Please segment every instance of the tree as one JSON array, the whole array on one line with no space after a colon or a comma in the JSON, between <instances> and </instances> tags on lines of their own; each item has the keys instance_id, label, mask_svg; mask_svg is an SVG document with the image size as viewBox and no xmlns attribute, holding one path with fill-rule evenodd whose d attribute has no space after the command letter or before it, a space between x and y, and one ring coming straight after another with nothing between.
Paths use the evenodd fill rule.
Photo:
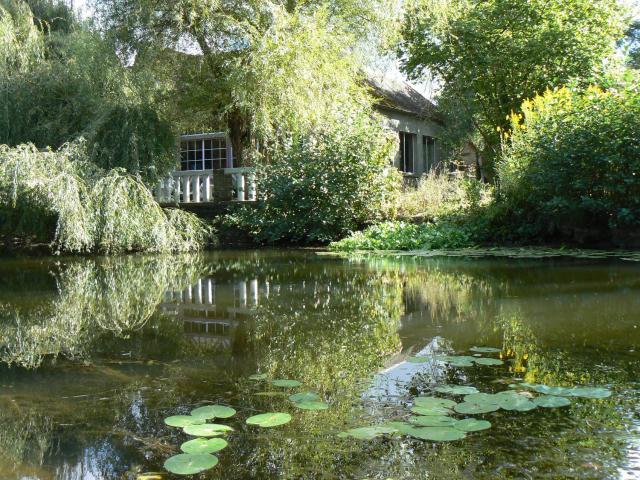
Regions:
<instances>
[{"instance_id":1,"label":"tree","mask_svg":"<svg viewBox=\"0 0 640 480\"><path fill-rule=\"evenodd\" d=\"M495 158L500 152L500 132L509 128L508 115L518 110L524 100L544 91L574 81L588 82L602 69L604 60L615 51L616 42L624 32L624 10L616 0L416 0L405 16L401 46L403 70L412 78L420 78L425 71L430 71L442 82L441 103L448 106L454 115L467 117L470 121L457 123L470 126L479 135L484 157Z\"/></svg>"},{"instance_id":2,"label":"tree","mask_svg":"<svg viewBox=\"0 0 640 480\"><path fill-rule=\"evenodd\" d=\"M279 143L294 130L313 131L347 103L349 108L365 108L368 101L365 88L360 81L360 62L353 47L360 38L384 35L385 5L394 0L270 0L95 0L106 33L113 38L122 50L151 66L159 66L177 91L176 112L185 128L206 123L228 130L237 163L250 163L252 153L270 143ZM166 70L167 62L173 66Z\"/></svg>"}]
</instances>

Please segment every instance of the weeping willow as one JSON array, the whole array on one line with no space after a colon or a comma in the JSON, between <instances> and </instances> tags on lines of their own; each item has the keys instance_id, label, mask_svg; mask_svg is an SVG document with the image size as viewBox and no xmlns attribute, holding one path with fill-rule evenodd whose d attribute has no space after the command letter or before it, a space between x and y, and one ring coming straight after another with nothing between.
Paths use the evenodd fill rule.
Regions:
<instances>
[{"instance_id":1,"label":"weeping willow","mask_svg":"<svg viewBox=\"0 0 640 480\"><path fill-rule=\"evenodd\" d=\"M52 246L56 252L96 252L108 254L133 251L152 252L180 252L200 250L210 237L210 229L193 214L177 210L165 212L153 198L151 193L139 178L126 174L123 169L101 170L87 159L83 141L66 145L57 151L40 151L32 145L21 145L14 148L0 145L0 211L4 221L2 227L5 233L38 233L41 222L54 224Z\"/></svg>"}]
</instances>

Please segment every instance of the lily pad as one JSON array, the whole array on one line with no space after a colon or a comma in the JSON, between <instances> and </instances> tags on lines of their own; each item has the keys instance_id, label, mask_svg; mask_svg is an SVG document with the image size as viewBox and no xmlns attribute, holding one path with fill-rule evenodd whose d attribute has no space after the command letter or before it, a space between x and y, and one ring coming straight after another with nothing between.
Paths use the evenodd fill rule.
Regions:
<instances>
[{"instance_id":1,"label":"lily pad","mask_svg":"<svg viewBox=\"0 0 640 480\"><path fill-rule=\"evenodd\" d=\"M190 414L195 417L204 419L223 418L229 418L236 414L236 410L230 407L219 405L209 405L201 407L194 409Z\"/></svg>"},{"instance_id":2,"label":"lily pad","mask_svg":"<svg viewBox=\"0 0 640 480\"><path fill-rule=\"evenodd\" d=\"M410 356L406 358L406 361L410 363L428 363L431 359L432 361L432 357L411 356Z\"/></svg>"},{"instance_id":3,"label":"lily pad","mask_svg":"<svg viewBox=\"0 0 640 480\"><path fill-rule=\"evenodd\" d=\"M274 386L286 388L293 388L302 385L302 383L296 380L284 379L277 379L279 380L274 380L271 382Z\"/></svg>"},{"instance_id":4,"label":"lily pad","mask_svg":"<svg viewBox=\"0 0 640 480\"><path fill-rule=\"evenodd\" d=\"M291 421L292 418L290 414L286 413L278 412L270 412L252 416L246 419L246 423L251 425L255 425L260 427L267 428L283 425Z\"/></svg>"},{"instance_id":5,"label":"lily pad","mask_svg":"<svg viewBox=\"0 0 640 480\"><path fill-rule=\"evenodd\" d=\"M174 427L179 427L181 428L190 425L202 424L206 420L201 418L188 415L173 415L175 416L170 416L164 419L165 424Z\"/></svg>"},{"instance_id":6,"label":"lily pad","mask_svg":"<svg viewBox=\"0 0 640 480\"><path fill-rule=\"evenodd\" d=\"M199 437L206 437L219 436L229 431L233 431L232 427L226 425L214 424L199 424L197 425L188 425L183 428L183 430L186 434Z\"/></svg>"},{"instance_id":7,"label":"lily pad","mask_svg":"<svg viewBox=\"0 0 640 480\"><path fill-rule=\"evenodd\" d=\"M394 433L398 430L392 426L378 425L380 426L361 427L348 430L344 432L339 433L338 436L342 438L350 437L363 440L370 440L382 435Z\"/></svg>"},{"instance_id":8,"label":"lily pad","mask_svg":"<svg viewBox=\"0 0 640 480\"><path fill-rule=\"evenodd\" d=\"M475 387L471 386L446 385L444 386L435 387L435 391L440 393L458 395L466 395L480 392Z\"/></svg>"},{"instance_id":9,"label":"lily pad","mask_svg":"<svg viewBox=\"0 0 640 480\"><path fill-rule=\"evenodd\" d=\"M496 404L487 403L469 402L465 401L465 402L458 404L454 409L457 413L466 414L479 414L493 412L498 410L499 406Z\"/></svg>"},{"instance_id":10,"label":"lily pad","mask_svg":"<svg viewBox=\"0 0 640 480\"><path fill-rule=\"evenodd\" d=\"M567 406L571 404L571 401L565 397L548 395L543 395L545 396L536 397L533 401L536 405L545 408L553 408Z\"/></svg>"},{"instance_id":11,"label":"lily pad","mask_svg":"<svg viewBox=\"0 0 640 480\"><path fill-rule=\"evenodd\" d=\"M259 381L264 380L268 378L268 375L263 373L256 373L258 374L253 374L248 377L250 380Z\"/></svg>"},{"instance_id":12,"label":"lily pad","mask_svg":"<svg viewBox=\"0 0 640 480\"><path fill-rule=\"evenodd\" d=\"M455 406L456 402L449 399L445 399L437 397L416 397L413 401L416 406L431 408L432 407L436 407L451 408Z\"/></svg>"},{"instance_id":13,"label":"lily pad","mask_svg":"<svg viewBox=\"0 0 640 480\"><path fill-rule=\"evenodd\" d=\"M477 358L475 359L475 363L480 365L491 366L503 365L504 363L502 360L498 359L480 357L482 358Z\"/></svg>"},{"instance_id":14,"label":"lily pad","mask_svg":"<svg viewBox=\"0 0 640 480\"><path fill-rule=\"evenodd\" d=\"M327 403L320 401L304 401L300 402L294 402L294 405L298 408L308 410L325 410L329 408L329 406Z\"/></svg>"},{"instance_id":15,"label":"lily pad","mask_svg":"<svg viewBox=\"0 0 640 480\"><path fill-rule=\"evenodd\" d=\"M529 411L534 409L538 406L535 403L521 395L515 394L516 395L508 396L504 395L499 404L499 407L504 410L513 411L521 411L519 412Z\"/></svg>"},{"instance_id":16,"label":"lily pad","mask_svg":"<svg viewBox=\"0 0 640 480\"><path fill-rule=\"evenodd\" d=\"M598 399L607 398L611 396L612 392L606 388L596 387L575 387L570 390L570 396L575 397Z\"/></svg>"},{"instance_id":17,"label":"lily pad","mask_svg":"<svg viewBox=\"0 0 640 480\"><path fill-rule=\"evenodd\" d=\"M501 349L492 347L479 347L475 346L469 349L469 350L474 352L481 353L498 353L502 351Z\"/></svg>"},{"instance_id":18,"label":"lily pad","mask_svg":"<svg viewBox=\"0 0 640 480\"><path fill-rule=\"evenodd\" d=\"M203 438L197 438L183 443L180 448L184 452L193 454L214 453L226 448L228 444L226 440L219 438L213 438L209 439Z\"/></svg>"},{"instance_id":19,"label":"lily pad","mask_svg":"<svg viewBox=\"0 0 640 480\"><path fill-rule=\"evenodd\" d=\"M498 406L503 397L496 395L485 393L476 393L474 394L466 395L464 398L464 402L478 403L495 405Z\"/></svg>"},{"instance_id":20,"label":"lily pad","mask_svg":"<svg viewBox=\"0 0 640 480\"><path fill-rule=\"evenodd\" d=\"M436 441L453 441L465 438L466 434L462 431L451 427L416 427L406 432L406 434L418 439Z\"/></svg>"},{"instance_id":21,"label":"lily pad","mask_svg":"<svg viewBox=\"0 0 640 480\"><path fill-rule=\"evenodd\" d=\"M415 406L411 408L411 412L415 413L419 415L429 416L442 415L447 415L451 413L451 410L443 407L434 405L434 406L427 407L419 406Z\"/></svg>"},{"instance_id":22,"label":"lily pad","mask_svg":"<svg viewBox=\"0 0 640 480\"><path fill-rule=\"evenodd\" d=\"M571 388L555 386L539 385L534 385L530 388L537 392L545 395L560 396L571 396L572 389Z\"/></svg>"},{"instance_id":23,"label":"lily pad","mask_svg":"<svg viewBox=\"0 0 640 480\"><path fill-rule=\"evenodd\" d=\"M293 402L319 401L321 397L317 394L313 392L307 391L309 392L302 392L291 395L287 398Z\"/></svg>"},{"instance_id":24,"label":"lily pad","mask_svg":"<svg viewBox=\"0 0 640 480\"><path fill-rule=\"evenodd\" d=\"M253 395L259 396L272 397L282 397L286 396L286 392L274 391L267 391L263 392L258 392Z\"/></svg>"},{"instance_id":25,"label":"lily pad","mask_svg":"<svg viewBox=\"0 0 640 480\"><path fill-rule=\"evenodd\" d=\"M473 432L488 429L491 427L491 422L484 420L480 420L472 418L465 419L456 421L453 427L456 429L466 432Z\"/></svg>"},{"instance_id":26,"label":"lily pad","mask_svg":"<svg viewBox=\"0 0 640 480\"><path fill-rule=\"evenodd\" d=\"M456 422L456 420L450 417L442 415L435 415L433 416L415 416L410 418L409 421L410 423L421 426L436 427L440 427L453 426Z\"/></svg>"},{"instance_id":27,"label":"lily pad","mask_svg":"<svg viewBox=\"0 0 640 480\"><path fill-rule=\"evenodd\" d=\"M476 359L472 356L456 356L448 355L446 356L442 356L438 357L438 360L456 367L466 367L473 366L473 363Z\"/></svg>"},{"instance_id":28,"label":"lily pad","mask_svg":"<svg viewBox=\"0 0 640 480\"><path fill-rule=\"evenodd\" d=\"M171 457L165 461L164 466L165 469L172 473L182 475L189 475L196 474L214 467L218 464L218 459L216 456L208 454L199 454L183 453Z\"/></svg>"}]
</instances>

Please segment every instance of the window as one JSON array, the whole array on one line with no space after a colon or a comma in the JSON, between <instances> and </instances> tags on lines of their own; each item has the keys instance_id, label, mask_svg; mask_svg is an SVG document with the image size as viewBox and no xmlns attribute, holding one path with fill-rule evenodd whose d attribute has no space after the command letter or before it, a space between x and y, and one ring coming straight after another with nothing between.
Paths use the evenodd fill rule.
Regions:
<instances>
[{"instance_id":1,"label":"window","mask_svg":"<svg viewBox=\"0 0 640 480\"><path fill-rule=\"evenodd\" d=\"M436 164L436 138L428 136L423 136L422 139L423 155L424 171L427 172L433 170Z\"/></svg>"},{"instance_id":2,"label":"window","mask_svg":"<svg viewBox=\"0 0 640 480\"><path fill-rule=\"evenodd\" d=\"M407 173L414 173L414 148L415 134L404 132L399 132L400 138L400 171Z\"/></svg>"},{"instance_id":3,"label":"window","mask_svg":"<svg viewBox=\"0 0 640 480\"><path fill-rule=\"evenodd\" d=\"M195 139L183 137L180 144L180 150L181 170L205 170L226 168L227 164L227 152L226 139L223 137L211 137L195 138Z\"/></svg>"}]
</instances>

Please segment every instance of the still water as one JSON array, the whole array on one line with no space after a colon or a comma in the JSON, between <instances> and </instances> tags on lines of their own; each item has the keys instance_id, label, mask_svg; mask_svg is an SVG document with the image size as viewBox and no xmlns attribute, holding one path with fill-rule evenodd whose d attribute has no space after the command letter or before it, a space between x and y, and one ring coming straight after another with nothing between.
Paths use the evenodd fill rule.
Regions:
<instances>
[{"instance_id":1,"label":"still water","mask_svg":"<svg viewBox=\"0 0 640 480\"><path fill-rule=\"evenodd\" d=\"M154 478L173 478L162 466L190 436L163 423L164 418L210 403L233 406L239 414L224 422L236 429L226 437L229 446L217 454L220 464L194 478L247 479L632 479L640 476L640 262L608 259L384 258L338 258L303 251L215 252L196 256L100 258L0 259L0 479L135 479L143 473L158 472ZM471 385L484 392L498 392L517 382L606 387L613 393L606 399L572 399L569 407L521 412L499 411L478 416L490 421L493 427L450 443L434 443L396 435L367 440L343 439L336 434L347 429L407 418L412 398L442 384ZM284 389L247 378L258 371L272 378L301 380L304 390L316 391L331 405L327 411L296 410L284 395L255 395ZM468 355L473 345L501 348L502 366L452 367L439 362L409 363L407 357L449 353ZM267 411L289 412L294 420L273 430L250 427L243 422L248 416Z\"/></svg>"}]
</instances>

